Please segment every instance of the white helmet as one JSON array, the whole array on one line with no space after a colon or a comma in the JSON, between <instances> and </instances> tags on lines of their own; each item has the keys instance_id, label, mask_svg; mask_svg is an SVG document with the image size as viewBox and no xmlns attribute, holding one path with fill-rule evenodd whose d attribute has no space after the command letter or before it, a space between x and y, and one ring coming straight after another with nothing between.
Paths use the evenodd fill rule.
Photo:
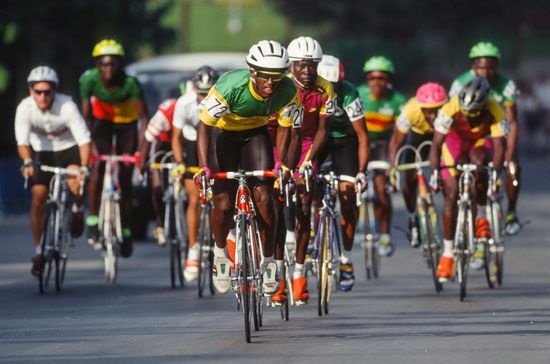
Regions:
<instances>
[{"instance_id":1,"label":"white helmet","mask_svg":"<svg viewBox=\"0 0 550 364\"><path fill-rule=\"evenodd\" d=\"M288 48L289 57L291 61L312 60L318 62L321 60L323 53L322 49L320 45L317 41L310 37L300 37L291 41Z\"/></svg>"},{"instance_id":2,"label":"white helmet","mask_svg":"<svg viewBox=\"0 0 550 364\"><path fill-rule=\"evenodd\" d=\"M262 70L278 72L285 72L290 65L290 63L286 49L278 42L269 40L263 40L250 47L246 60L247 64L252 68L258 70Z\"/></svg>"},{"instance_id":3,"label":"white helmet","mask_svg":"<svg viewBox=\"0 0 550 364\"><path fill-rule=\"evenodd\" d=\"M317 71L318 75L330 82L339 82L343 80L344 76L344 69L343 65L338 58L330 55L323 55L321 61L318 66Z\"/></svg>"},{"instance_id":4,"label":"white helmet","mask_svg":"<svg viewBox=\"0 0 550 364\"><path fill-rule=\"evenodd\" d=\"M56 71L51 68L47 66L39 66L33 69L32 69L27 78L27 83L30 84L37 82L49 82L54 83L57 87L59 80Z\"/></svg>"}]
</instances>

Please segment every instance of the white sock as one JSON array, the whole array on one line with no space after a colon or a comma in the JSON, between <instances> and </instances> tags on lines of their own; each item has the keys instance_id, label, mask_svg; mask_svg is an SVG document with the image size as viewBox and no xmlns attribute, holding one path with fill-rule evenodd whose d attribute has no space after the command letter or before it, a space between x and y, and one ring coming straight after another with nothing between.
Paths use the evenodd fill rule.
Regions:
<instances>
[{"instance_id":1,"label":"white sock","mask_svg":"<svg viewBox=\"0 0 550 364\"><path fill-rule=\"evenodd\" d=\"M286 233L286 242L296 243L295 231L287 230Z\"/></svg>"},{"instance_id":2,"label":"white sock","mask_svg":"<svg viewBox=\"0 0 550 364\"><path fill-rule=\"evenodd\" d=\"M304 266L305 265L296 263L295 266L294 272L293 274L293 278L298 278L303 276L304 275L303 272Z\"/></svg>"},{"instance_id":3,"label":"white sock","mask_svg":"<svg viewBox=\"0 0 550 364\"><path fill-rule=\"evenodd\" d=\"M351 251L342 250L342 252L340 258L340 263L343 264L349 264L351 261L350 257L351 255Z\"/></svg>"},{"instance_id":4,"label":"white sock","mask_svg":"<svg viewBox=\"0 0 550 364\"><path fill-rule=\"evenodd\" d=\"M284 260L277 260L276 258L275 262L277 266L277 271L280 278L283 279L284 275Z\"/></svg>"},{"instance_id":5,"label":"white sock","mask_svg":"<svg viewBox=\"0 0 550 364\"><path fill-rule=\"evenodd\" d=\"M231 240L235 242L236 240L236 228L234 228L230 230L227 237L227 240Z\"/></svg>"},{"instance_id":6,"label":"white sock","mask_svg":"<svg viewBox=\"0 0 550 364\"><path fill-rule=\"evenodd\" d=\"M199 244L196 244L192 247L190 247L188 252L187 259L192 260L200 259L199 258Z\"/></svg>"},{"instance_id":7,"label":"white sock","mask_svg":"<svg viewBox=\"0 0 550 364\"><path fill-rule=\"evenodd\" d=\"M453 255L453 240L445 239L443 241L443 254L441 255L448 257L452 257Z\"/></svg>"},{"instance_id":8,"label":"white sock","mask_svg":"<svg viewBox=\"0 0 550 364\"><path fill-rule=\"evenodd\" d=\"M42 253L42 248L40 243L39 245L35 246L35 254L38 255Z\"/></svg>"},{"instance_id":9,"label":"white sock","mask_svg":"<svg viewBox=\"0 0 550 364\"><path fill-rule=\"evenodd\" d=\"M478 203L477 208L477 217L486 217L486 205L479 205Z\"/></svg>"},{"instance_id":10,"label":"white sock","mask_svg":"<svg viewBox=\"0 0 550 364\"><path fill-rule=\"evenodd\" d=\"M226 257L225 249L220 248L216 245L214 245L214 256L217 257Z\"/></svg>"}]
</instances>

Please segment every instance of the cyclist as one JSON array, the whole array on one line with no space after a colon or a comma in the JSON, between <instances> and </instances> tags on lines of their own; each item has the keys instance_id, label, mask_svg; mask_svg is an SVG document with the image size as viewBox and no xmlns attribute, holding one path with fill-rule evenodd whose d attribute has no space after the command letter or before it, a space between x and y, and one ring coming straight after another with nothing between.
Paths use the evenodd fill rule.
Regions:
<instances>
[{"instance_id":1,"label":"cyclist","mask_svg":"<svg viewBox=\"0 0 550 364\"><path fill-rule=\"evenodd\" d=\"M291 127L299 128L301 124L302 106L293 83L285 74L290 64L286 49L274 41L263 40L251 46L246 59L250 69L235 70L221 76L203 101L203 105L197 130L197 149L200 171L196 174L195 183L199 182L199 176L209 177L211 172L226 171L239 169L248 170L265 170L274 168L272 145L266 126L269 115L278 113L277 147L279 161L285 160ZM236 185L227 181L215 180L212 187L214 205L211 215L212 228L215 239L213 276L216 289L221 293L226 293L231 286L230 263L225 251L227 234L233 225L233 210ZM262 178L249 179L258 215L258 221L263 247L263 257L261 266L263 273L263 289L266 294L273 294L277 289L277 268L273 256L274 210L272 197L273 181ZM282 163L278 162L275 169L282 168Z\"/></svg>"},{"instance_id":2,"label":"cyclist","mask_svg":"<svg viewBox=\"0 0 550 364\"><path fill-rule=\"evenodd\" d=\"M438 177L438 166L443 167L441 173L445 195L443 216L444 228L443 253L437 269L437 275L442 283L452 276L453 260L453 246L454 224L456 216L456 206L458 195L458 185L457 170L451 167L459 163L466 162L482 165L486 165L492 160L494 167L497 171L502 167L504 155L504 140L508 127L504 112L496 100L490 97L490 86L485 78L476 77L462 88L458 95L451 98L441 109L434 123L435 132L432 147L430 153L430 165L434 172L430 182L433 186ZM484 217L485 211L487 180L487 173L478 172L475 179L476 185L474 191L474 213L477 209L476 230L476 237L481 239L486 238L490 235L488 220Z\"/></svg>"},{"instance_id":3,"label":"cyclist","mask_svg":"<svg viewBox=\"0 0 550 364\"><path fill-rule=\"evenodd\" d=\"M28 76L27 81L30 96L22 100L17 108L15 118L15 132L18 148L18 154L23 161L22 172L25 178L30 178L32 199L30 214L30 223L35 245L35 254L32 259L33 266L31 272L34 276L38 276L44 263L41 253L40 239L44 225L46 203L48 195L49 184L53 174L39 170L41 164L79 170L83 179L89 174L87 166L90 152L90 133L76 105L70 96L57 92L59 81L57 74L53 69L47 66L40 66L33 69ZM79 192L80 179L69 178L68 185L74 197L74 203L72 207L72 225L70 230L72 237L79 237L83 231L83 202Z\"/></svg>"},{"instance_id":4,"label":"cyclist","mask_svg":"<svg viewBox=\"0 0 550 364\"><path fill-rule=\"evenodd\" d=\"M332 161L332 166L335 173L353 176L366 188L366 177L365 173L367 166L369 147L368 135L365 123L363 103L355 87L350 83L344 80L344 67L338 58L324 54L318 68L319 75L333 84L336 102L334 115L328 117L329 136L319 159L321 163L328 158ZM343 244L343 249L340 262L339 289L343 291L349 291L353 286L355 278L351 256L357 218L355 184L348 182L340 182L338 187L341 210L341 221Z\"/></svg>"},{"instance_id":5,"label":"cyclist","mask_svg":"<svg viewBox=\"0 0 550 364\"><path fill-rule=\"evenodd\" d=\"M323 54L320 44L315 40L309 37L299 37L290 42L288 49L289 56L291 63L289 77L293 80L296 87L304 109L304 113L301 131L302 138L300 158L298 164L302 170L307 166L315 169L317 165L317 159L328 136L327 123L327 118L334 114L335 108L334 90L332 84L317 74L317 68ZM307 302L309 295L307 288L307 279L304 265L307 247L310 238L311 226L311 210L313 195L313 191L307 192L304 179L298 175L296 179L297 196L296 211L296 262L292 281L294 298L299 305Z\"/></svg>"},{"instance_id":6,"label":"cyclist","mask_svg":"<svg viewBox=\"0 0 550 364\"><path fill-rule=\"evenodd\" d=\"M365 107L365 117L371 149L369 156L369 160L387 160L387 154L388 142L392 134L392 130L401 108L406 100L402 94L394 90L391 83L395 70L393 63L384 56L373 56L365 62L363 70L366 74L367 83L361 85L357 88ZM375 212L376 218L380 225L380 237L378 243L378 251L381 256L389 256L393 254L394 247L391 241L390 228L392 212L392 208L390 196L386 188L387 180L386 174L378 171L374 178L374 186L377 197L377 202L375 206Z\"/></svg>"},{"instance_id":7,"label":"cyclist","mask_svg":"<svg viewBox=\"0 0 550 364\"><path fill-rule=\"evenodd\" d=\"M498 71L498 67L501 56L500 50L493 44L489 42L479 42L472 47L469 54L472 64L471 70L467 71L456 79L453 83L449 92L450 96L455 96L465 84L475 77L485 77L488 81L491 88L491 96L503 107L506 117L510 123L511 129L506 138L505 164L506 168L506 188L508 199L508 210L505 220L506 232L510 235L514 235L518 233L521 227L516 213L516 209L520 186L520 176L521 170L516 149L518 141L519 129L517 121L517 102L519 95L516 84ZM514 187L514 176L518 183Z\"/></svg>"},{"instance_id":8,"label":"cyclist","mask_svg":"<svg viewBox=\"0 0 550 364\"><path fill-rule=\"evenodd\" d=\"M134 154L137 148L138 136L137 120L140 119L144 127L148 122L148 117L141 87L136 78L125 74L122 65L124 53L123 46L111 39L105 39L95 45L92 54L96 63L96 67L85 72L80 78L80 91L82 112L91 131L93 144L98 154L110 154L114 136L117 154ZM121 214L123 229L123 242L121 246L121 256L126 257L130 256L132 252L132 245L130 225L131 221L131 178L134 167L121 163L119 178L122 195ZM101 196L105 163L95 163L90 180L90 214L86 220L88 229L88 242L97 249L101 248L97 243L99 237L98 224L98 214Z\"/></svg>"},{"instance_id":9,"label":"cyclist","mask_svg":"<svg viewBox=\"0 0 550 364\"><path fill-rule=\"evenodd\" d=\"M219 77L217 71L208 66L202 66L195 72L191 86L186 89L186 93L178 99L175 105L171 143L175 161L181 165L192 166L198 166L197 153L197 133L196 129L200 121L199 116L199 106ZM186 213L186 219L188 228L189 250L184 266L184 278L190 282L198 276L198 268L200 255L199 246L196 242L200 221L199 191L195 187L191 176L185 174L184 185L188 197Z\"/></svg>"},{"instance_id":10,"label":"cyclist","mask_svg":"<svg viewBox=\"0 0 550 364\"><path fill-rule=\"evenodd\" d=\"M388 150L389 160L393 167L398 149L407 141L408 144L416 148L422 143L426 141L431 141L433 137L433 124L438 112L441 107L447 100L446 92L443 86L437 83L428 82L420 86L416 92L416 96L412 98L406 103L397 119L389 144ZM419 246L418 229L418 218L415 213L416 209L416 195L417 181L414 170L409 170L404 173L403 195L408 214L409 244L414 247ZM407 149L404 159L404 163L411 163L415 162L415 153ZM396 182L395 175L390 175L390 184L395 185ZM428 148L421 151L427 153L422 157L426 159Z\"/></svg>"}]
</instances>

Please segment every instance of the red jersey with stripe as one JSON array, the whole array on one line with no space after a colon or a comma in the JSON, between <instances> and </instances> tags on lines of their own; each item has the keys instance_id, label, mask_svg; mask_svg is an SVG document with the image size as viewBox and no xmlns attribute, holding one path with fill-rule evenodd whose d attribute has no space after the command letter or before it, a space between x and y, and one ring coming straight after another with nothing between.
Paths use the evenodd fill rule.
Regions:
<instances>
[{"instance_id":1,"label":"red jersey with stripe","mask_svg":"<svg viewBox=\"0 0 550 364\"><path fill-rule=\"evenodd\" d=\"M159 140L163 142L170 142L171 138L171 133L174 114L177 99L168 99L160 104L157 111L150 121L145 132L145 138L150 142L155 140Z\"/></svg>"}]
</instances>

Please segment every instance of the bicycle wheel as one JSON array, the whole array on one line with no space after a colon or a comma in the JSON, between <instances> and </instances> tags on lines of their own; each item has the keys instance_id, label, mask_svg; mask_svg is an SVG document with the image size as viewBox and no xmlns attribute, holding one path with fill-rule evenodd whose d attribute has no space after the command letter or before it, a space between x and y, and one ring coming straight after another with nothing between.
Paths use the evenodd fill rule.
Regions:
<instances>
[{"instance_id":1,"label":"bicycle wheel","mask_svg":"<svg viewBox=\"0 0 550 364\"><path fill-rule=\"evenodd\" d=\"M40 270L38 279L39 283L39 293L44 294L48 288L52 262L52 248L55 237L54 238L55 222L55 209L50 206L46 210L46 216L41 239L41 258L43 263Z\"/></svg>"},{"instance_id":2,"label":"bicycle wheel","mask_svg":"<svg viewBox=\"0 0 550 364\"><path fill-rule=\"evenodd\" d=\"M247 343L251 343L250 328L251 317L250 306L250 287L248 278L250 273L249 266L248 249L246 248L248 245L246 234L246 230L245 221L240 221L240 229L238 238L241 244L241 253L240 272L239 277L240 283L241 305L244 318L245 338Z\"/></svg>"},{"instance_id":3,"label":"bicycle wheel","mask_svg":"<svg viewBox=\"0 0 550 364\"><path fill-rule=\"evenodd\" d=\"M208 278L210 281L209 274L211 277L212 249L213 240L212 237L212 233L210 227L208 212L204 207L201 213L201 217L198 238L199 250L200 258L198 270L198 281L197 285L198 293L198 297L202 298L204 289Z\"/></svg>"},{"instance_id":4,"label":"bicycle wheel","mask_svg":"<svg viewBox=\"0 0 550 364\"><path fill-rule=\"evenodd\" d=\"M66 205L63 214L63 225L59 234L60 239L59 240L59 249L56 253L56 290L61 291L63 287L63 284L65 276L66 266L68 255L69 246L71 243L71 237L68 228L72 224L71 214L67 212L69 211Z\"/></svg>"},{"instance_id":5,"label":"bicycle wheel","mask_svg":"<svg viewBox=\"0 0 550 364\"><path fill-rule=\"evenodd\" d=\"M374 278L378 278L380 261L378 253L375 242L375 236L377 236L376 225L374 220L374 208L372 202L367 202L365 212L365 232L366 230L365 238L363 245L365 263L367 280Z\"/></svg>"},{"instance_id":6,"label":"bicycle wheel","mask_svg":"<svg viewBox=\"0 0 550 364\"><path fill-rule=\"evenodd\" d=\"M174 206L175 229L175 234L177 243L176 252L176 272L180 283L180 287L184 287L183 263L185 260L188 253L188 244L187 229L185 220L185 216L182 216L182 212L184 211L184 205L181 200L177 200Z\"/></svg>"},{"instance_id":7,"label":"bicycle wheel","mask_svg":"<svg viewBox=\"0 0 550 364\"><path fill-rule=\"evenodd\" d=\"M107 282L111 284L115 284L117 276L118 266L118 261L117 256L114 245L110 240L107 244L105 253L104 251L104 256L105 274Z\"/></svg>"},{"instance_id":8,"label":"bicycle wheel","mask_svg":"<svg viewBox=\"0 0 550 364\"><path fill-rule=\"evenodd\" d=\"M468 275L469 259L471 252L469 251L470 247L474 245L471 241L473 237L473 226L471 210L466 211L466 208L461 208L459 212L459 220L460 224L457 225L459 239L457 246L459 250L458 255L457 269L458 273L458 280L460 288L460 301L464 301L466 295L467 279ZM462 219L460 219L460 215L462 215Z\"/></svg>"},{"instance_id":9,"label":"bicycle wheel","mask_svg":"<svg viewBox=\"0 0 550 364\"><path fill-rule=\"evenodd\" d=\"M438 294L442 290L442 286L436 274L439 258L437 250L437 243L435 237L435 230L437 226L434 228L433 224L434 222L432 218L430 218L431 213L435 213L431 208L427 210L424 205L423 208L419 209L420 237L422 241L422 245L426 248L427 257L426 258L431 271L435 290Z\"/></svg>"},{"instance_id":10,"label":"bicycle wheel","mask_svg":"<svg viewBox=\"0 0 550 364\"><path fill-rule=\"evenodd\" d=\"M321 223L320 228L321 235L319 239L318 266L318 315L321 316L327 310L327 285L329 272L328 269L329 268L328 263L329 256L328 252L330 240L329 233L329 227L325 218L323 218Z\"/></svg>"},{"instance_id":11,"label":"bicycle wheel","mask_svg":"<svg viewBox=\"0 0 550 364\"><path fill-rule=\"evenodd\" d=\"M58 278L56 281L56 288L59 292L63 289L63 285L65 276L67 260L67 257L60 254L59 261L59 267L58 269L59 273Z\"/></svg>"},{"instance_id":12,"label":"bicycle wheel","mask_svg":"<svg viewBox=\"0 0 550 364\"><path fill-rule=\"evenodd\" d=\"M290 299L289 294L289 290L287 287L286 292L287 296L287 300L280 306L282 320L287 321L289 320L289 301ZM285 274L284 281L287 286L288 286L289 277L290 273L288 262L285 258L285 263L284 276Z\"/></svg>"},{"instance_id":13,"label":"bicycle wheel","mask_svg":"<svg viewBox=\"0 0 550 364\"><path fill-rule=\"evenodd\" d=\"M251 293L253 312L253 319L255 331L258 331L262 324L263 305L262 278L259 274L258 268L260 260L259 235L255 221L251 220L247 226L247 235L250 242L248 246L249 252L248 251L249 263L249 274L252 280L251 283Z\"/></svg>"},{"instance_id":14,"label":"bicycle wheel","mask_svg":"<svg viewBox=\"0 0 550 364\"><path fill-rule=\"evenodd\" d=\"M493 235L495 238L496 257L495 261L496 265L496 280L499 286L501 286L503 281L504 261L504 242L506 234L505 231L504 219L503 218L502 209L499 202L495 200L492 204L493 219L495 222L495 227Z\"/></svg>"}]
</instances>

